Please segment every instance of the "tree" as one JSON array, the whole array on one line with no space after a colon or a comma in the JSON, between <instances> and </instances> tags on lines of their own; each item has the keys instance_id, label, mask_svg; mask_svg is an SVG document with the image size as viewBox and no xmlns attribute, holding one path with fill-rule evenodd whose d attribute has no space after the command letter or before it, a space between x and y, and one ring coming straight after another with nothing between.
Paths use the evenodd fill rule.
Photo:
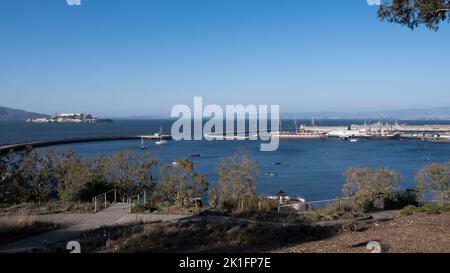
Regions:
<instances>
[{"instance_id":1,"label":"tree","mask_svg":"<svg viewBox=\"0 0 450 273\"><path fill-rule=\"evenodd\" d=\"M448 163L440 164L434 163L420 170L416 176L417 188L421 193L424 198L428 192L432 194L435 199L437 199L441 206L446 200L449 201L450 199L450 162Z\"/></svg>"},{"instance_id":2,"label":"tree","mask_svg":"<svg viewBox=\"0 0 450 273\"><path fill-rule=\"evenodd\" d=\"M394 0L389 4L382 4L378 11L378 18L382 21L387 21L387 22L400 24L413 30L420 25L424 25L433 30L438 30L440 23L447 21L450 21L450 0Z\"/></svg>"},{"instance_id":3,"label":"tree","mask_svg":"<svg viewBox=\"0 0 450 273\"><path fill-rule=\"evenodd\" d=\"M180 207L193 205L192 204L193 199L203 198L204 195L208 190L209 185L207 179L203 176L196 173L192 162L186 159L182 160L178 160L176 164L170 164L162 166L161 171L161 197L163 202Z\"/></svg>"},{"instance_id":4,"label":"tree","mask_svg":"<svg viewBox=\"0 0 450 273\"><path fill-rule=\"evenodd\" d=\"M89 201L91 200L85 200L86 197L85 188L90 183L92 183L94 173L89 163L85 160L74 154L74 153L70 151L60 157L60 161L58 161L58 175L57 173L58 181L58 195L62 201L67 202ZM89 197L92 198L93 196Z\"/></svg>"},{"instance_id":5,"label":"tree","mask_svg":"<svg viewBox=\"0 0 450 273\"><path fill-rule=\"evenodd\" d=\"M219 178L218 184L219 200L219 205L234 209L238 209L238 207L245 207L247 202L251 202L251 199L256 198L256 184L259 174L260 169L257 163L250 155L247 149L240 149L238 152L229 157L222 159L221 163L216 168Z\"/></svg>"},{"instance_id":6,"label":"tree","mask_svg":"<svg viewBox=\"0 0 450 273\"><path fill-rule=\"evenodd\" d=\"M13 204L24 202L28 202L31 198L31 193L30 189L24 180L19 171L19 167L23 159L23 154L17 154L11 151L7 156L0 158L0 203Z\"/></svg>"},{"instance_id":7,"label":"tree","mask_svg":"<svg viewBox=\"0 0 450 273\"><path fill-rule=\"evenodd\" d=\"M401 174L387 168L373 170L368 167L363 168L349 168L344 174L346 181L343 188L344 195L347 197L352 197L352 201L355 208L364 211L368 211L380 209L384 209L385 201L391 197L394 192L398 191L401 180Z\"/></svg>"},{"instance_id":8,"label":"tree","mask_svg":"<svg viewBox=\"0 0 450 273\"><path fill-rule=\"evenodd\" d=\"M46 202L55 191L56 187L55 180L52 176L50 163L46 158L38 156L38 154L29 149L20 153L11 152L5 157L1 157L0 172L1 183L0 186L0 201L3 203L10 203L10 204L26 202Z\"/></svg>"}]
</instances>

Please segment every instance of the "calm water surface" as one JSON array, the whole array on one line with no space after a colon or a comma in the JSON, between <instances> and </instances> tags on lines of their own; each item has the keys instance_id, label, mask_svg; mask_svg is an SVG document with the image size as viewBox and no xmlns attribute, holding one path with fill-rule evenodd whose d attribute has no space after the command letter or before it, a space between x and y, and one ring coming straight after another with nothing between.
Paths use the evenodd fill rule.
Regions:
<instances>
[{"instance_id":1,"label":"calm water surface","mask_svg":"<svg viewBox=\"0 0 450 273\"><path fill-rule=\"evenodd\" d=\"M215 183L217 176L214 169L222 157L228 156L242 147L246 147L261 166L261 175L258 188L258 192L262 194L274 194L282 189L292 195L304 196L309 200L316 200L332 198L341 195L341 191L344 180L342 173L351 166L388 167L399 171L404 179L403 188L414 187L414 176L419 169L432 162L450 162L450 144L436 144L413 140L391 141L372 141L362 140L356 143L342 140L291 140L281 141L279 150L275 152L259 152L259 142L245 141L183 141L179 142L171 141L165 146L157 146L150 142L148 143L149 149L145 151L141 150L139 141L127 141L96 142L70 145L76 153L86 157L91 157L102 154L109 155L119 151L128 150L138 153L149 153L164 163L170 163L177 159L184 158L192 154L200 154L201 156L193 159L197 171L207 176L211 183ZM0 123L0 144L14 143L27 141L94 136L151 134L159 130L160 125L167 134L170 130L171 120L146 120L144 121L117 121L111 124L31 124L12 122ZM345 125L355 121L327 121L327 125ZM269 173L276 173L276 176L270 176ZM66 144L60 148L68 148ZM282 165L274 165L277 161Z\"/></svg>"}]
</instances>

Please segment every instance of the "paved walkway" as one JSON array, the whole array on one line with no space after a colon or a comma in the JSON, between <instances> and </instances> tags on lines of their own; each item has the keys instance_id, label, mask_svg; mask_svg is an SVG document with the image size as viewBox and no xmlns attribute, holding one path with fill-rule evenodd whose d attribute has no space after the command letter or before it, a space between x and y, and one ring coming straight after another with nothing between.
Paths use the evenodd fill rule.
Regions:
<instances>
[{"instance_id":1,"label":"paved walkway","mask_svg":"<svg viewBox=\"0 0 450 273\"><path fill-rule=\"evenodd\" d=\"M185 217L180 215L166 215L148 214L139 215L129 214L129 209L128 204L119 203L94 214L54 214L37 216L37 221L53 223L64 226L64 228L48 232L35 236L20 240L16 242L0 247L0 253L8 253L27 252L44 247L46 245L50 245L60 241L68 241L88 231L96 229L105 226L111 226L119 224L124 224L134 222L142 222L147 223L152 222L171 221L181 219ZM12 219L11 217L1 217L0 222L5 222Z\"/></svg>"}]
</instances>

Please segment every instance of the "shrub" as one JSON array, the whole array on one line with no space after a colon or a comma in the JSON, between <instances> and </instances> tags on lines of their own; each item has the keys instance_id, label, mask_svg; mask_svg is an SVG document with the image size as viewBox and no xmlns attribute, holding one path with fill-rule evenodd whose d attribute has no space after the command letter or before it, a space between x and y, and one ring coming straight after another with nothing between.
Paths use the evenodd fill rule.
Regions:
<instances>
[{"instance_id":1,"label":"shrub","mask_svg":"<svg viewBox=\"0 0 450 273\"><path fill-rule=\"evenodd\" d=\"M434 163L420 170L416 176L417 186L423 197L426 197L427 194L432 194L434 199L438 201L441 206L446 203L444 202L450 200L450 162L448 163L440 164Z\"/></svg>"},{"instance_id":2,"label":"shrub","mask_svg":"<svg viewBox=\"0 0 450 273\"><path fill-rule=\"evenodd\" d=\"M439 214L440 212L440 207L435 204L426 204L424 207L425 210L427 214L432 215Z\"/></svg>"},{"instance_id":3,"label":"shrub","mask_svg":"<svg viewBox=\"0 0 450 273\"><path fill-rule=\"evenodd\" d=\"M266 198L256 197L251 195L247 195L240 198L235 206L230 206L235 208L231 210L233 213L242 216L248 216L252 214L267 214L277 210L277 204L275 200L270 200Z\"/></svg>"},{"instance_id":4,"label":"shrub","mask_svg":"<svg viewBox=\"0 0 450 273\"><path fill-rule=\"evenodd\" d=\"M216 168L219 177L217 189L219 194L219 206L227 210L233 210L244 211L255 205L256 193L256 186L260 170L260 168L256 161L252 158L247 150L243 149L229 157L222 159L220 163Z\"/></svg>"},{"instance_id":5,"label":"shrub","mask_svg":"<svg viewBox=\"0 0 450 273\"><path fill-rule=\"evenodd\" d=\"M442 204L441 211L444 212L450 212L450 204L444 204L443 206Z\"/></svg>"},{"instance_id":6,"label":"shrub","mask_svg":"<svg viewBox=\"0 0 450 273\"><path fill-rule=\"evenodd\" d=\"M403 191L401 192L396 192L391 194L385 199L384 204L384 209L389 210L396 210L404 208L410 205L412 205L416 207L419 206L418 197L417 198L417 193L413 191Z\"/></svg>"},{"instance_id":7,"label":"shrub","mask_svg":"<svg viewBox=\"0 0 450 273\"><path fill-rule=\"evenodd\" d=\"M364 168L349 168L344 174L346 181L343 188L343 191L346 197L352 197L352 205L355 210L366 212L377 210L385 209L385 201L392 196L393 193L398 191L398 187L402 179L400 174L387 168L379 169L371 169L366 167Z\"/></svg>"},{"instance_id":8,"label":"shrub","mask_svg":"<svg viewBox=\"0 0 450 273\"><path fill-rule=\"evenodd\" d=\"M87 182L79 191L76 195L76 197L77 201L82 202L90 202L94 196L107 192L113 189L114 189L114 184L111 183L105 180L104 177L100 176L94 174L91 181Z\"/></svg>"},{"instance_id":9,"label":"shrub","mask_svg":"<svg viewBox=\"0 0 450 273\"><path fill-rule=\"evenodd\" d=\"M149 210L149 207L145 204L134 204L136 205L132 206L131 212L134 213L144 213Z\"/></svg>"},{"instance_id":10,"label":"shrub","mask_svg":"<svg viewBox=\"0 0 450 273\"><path fill-rule=\"evenodd\" d=\"M417 207L414 205L409 205L405 207L401 210L400 215L403 216L408 216L412 215L417 212Z\"/></svg>"}]
</instances>

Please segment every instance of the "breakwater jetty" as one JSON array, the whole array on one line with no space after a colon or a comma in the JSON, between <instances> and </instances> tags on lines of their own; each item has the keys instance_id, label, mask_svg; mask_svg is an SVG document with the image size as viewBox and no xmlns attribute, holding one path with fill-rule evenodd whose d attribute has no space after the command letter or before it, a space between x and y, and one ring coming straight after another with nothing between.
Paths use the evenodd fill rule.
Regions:
<instances>
[{"instance_id":1,"label":"breakwater jetty","mask_svg":"<svg viewBox=\"0 0 450 273\"><path fill-rule=\"evenodd\" d=\"M113 141L132 140L139 140L143 139L151 141L167 140L171 140L173 138L169 135L160 135L157 134L153 135L147 135L125 136L104 136L92 137L72 138L55 140L43 141L36 141L19 143L15 144L11 144L0 146L0 155L5 154L12 150L15 151L21 151L26 149L29 147L35 148L71 144L83 143L94 142Z\"/></svg>"}]
</instances>

